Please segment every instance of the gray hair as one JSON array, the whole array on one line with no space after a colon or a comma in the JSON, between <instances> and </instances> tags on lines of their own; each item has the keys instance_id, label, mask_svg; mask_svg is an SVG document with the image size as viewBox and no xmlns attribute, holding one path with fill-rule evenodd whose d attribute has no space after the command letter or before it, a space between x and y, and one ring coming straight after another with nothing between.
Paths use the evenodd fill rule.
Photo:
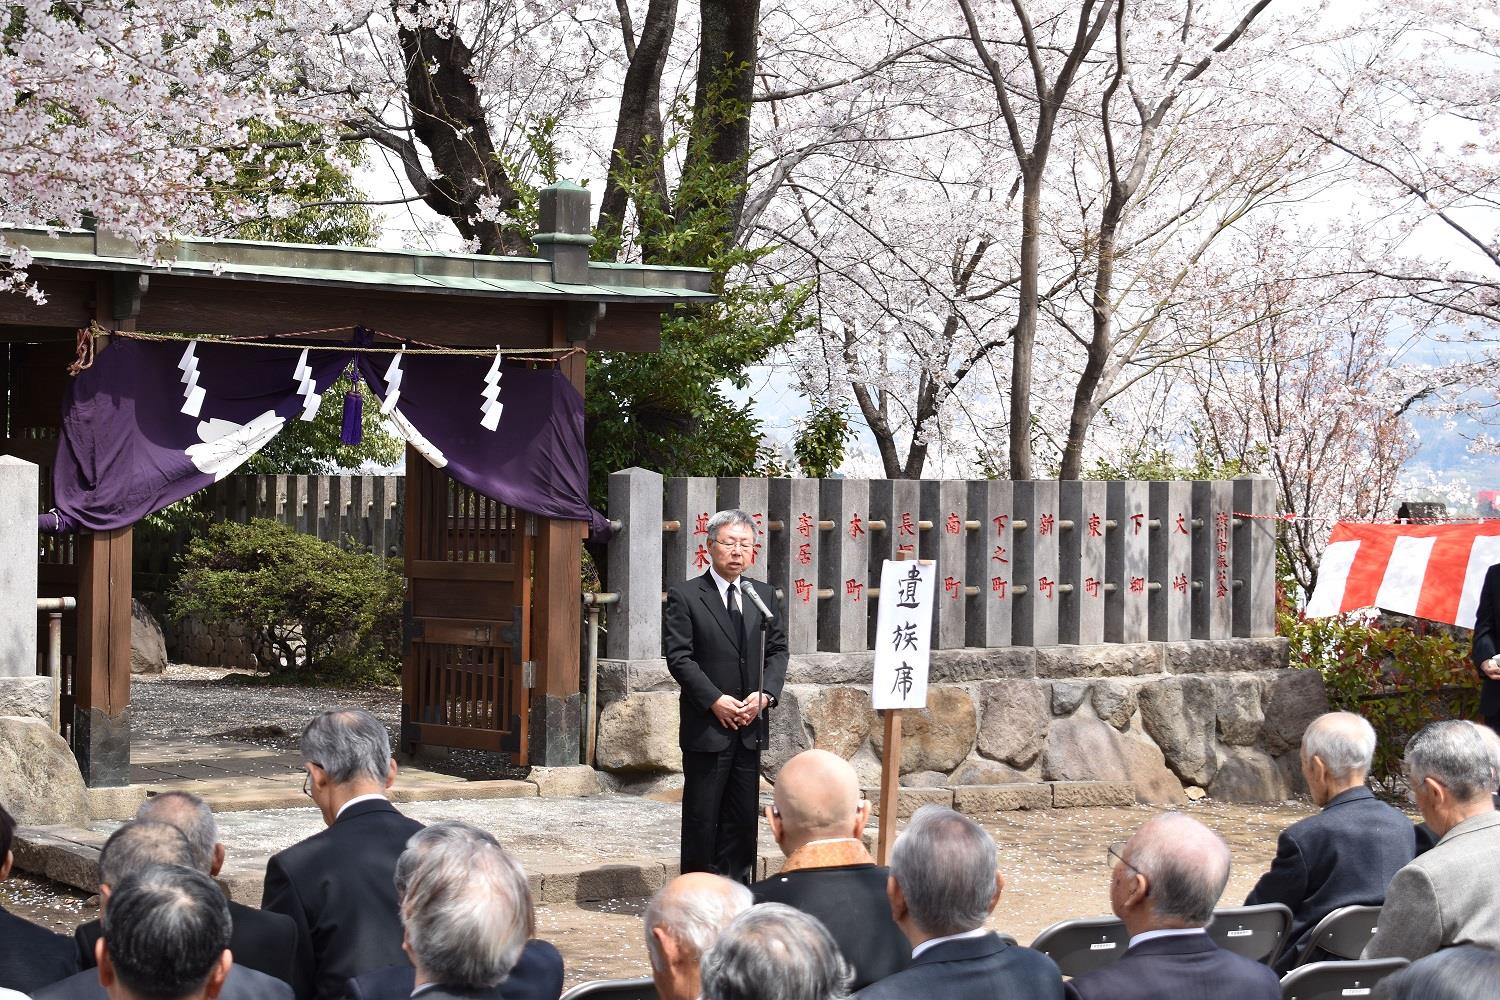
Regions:
<instances>
[{"instance_id":1,"label":"gray hair","mask_svg":"<svg viewBox=\"0 0 1500 1000\"><path fill-rule=\"evenodd\" d=\"M148 797L136 811L136 821L166 824L177 828L188 841L194 856L193 867L206 874L211 872L218 835L217 824L211 808L203 799L191 793L182 791L169 791Z\"/></svg>"},{"instance_id":2,"label":"gray hair","mask_svg":"<svg viewBox=\"0 0 1500 1000\"><path fill-rule=\"evenodd\" d=\"M1302 739L1302 752L1306 758L1318 757L1326 767L1331 777L1338 780L1346 780L1357 774L1369 774L1377 742L1376 733L1368 721L1353 712L1331 712L1318 717L1307 727Z\"/></svg>"},{"instance_id":3,"label":"gray hair","mask_svg":"<svg viewBox=\"0 0 1500 1000\"><path fill-rule=\"evenodd\" d=\"M1374 994L1381 1000L1471 1000L1476 997L1493 996L1500 990L1500 955L1489 949L1473 945L1464 945L1444 949L1420 958L1407 967L1382 980Z\"/></svg>"},{"instance_id":4,"label":"gray hair","mask_svg":"<svg viewBox=\"0 0 1500 1000\"><path fill-rule=\"evenodd\" d=\"M1500 734L1487 725L1471 722L1482 741L1489 750L1493 775L1491 783L1491 788L1500 788Z\"/></svg>"},{"instance_id":5,"label":"gray hair","mask_svg":"<svg viewBox=\"0 0 1500 1000\"><path fill-rule=\"evenodd\" d=\"M890 859L890 874L900 887L914 924L929 936L942 936L970 931L983 925L990 912L996 889L997 849L994 841L980 825L951 809L930 804L917 810L896 843Z\"/></svg>"},{"instance_id":6,"label":"gray hair","mask_svg":"<svg viewBox=\"0 0 1500 1000\"><path fill-rule=\"evenodd\" d=\"M1443 784L1454 798L1462 802L1468 802L1494 791L1495 763L1490 747L1472 724L1464 721L1448 720L1429 724L1412 737L1405 751L1405 767L1409 783L1414 787L1430 777Z\"/></svg>"},{"instance_id":7,"label":"gray hair","mask_svg":"<svg viewBox=\"0 0 1500 1000\"><path fill-rule=\"evenodd\" d=\"M850 969L829 932L819 920L781 902L759 904L734 919L703 958L700 975L703 1000L843 1000L851 976Z\"/></svg>"},{"instance_id":8,"label":"gray hair","mask_svg":"<svg viewBox=\"0 0 1500 1000\"><path fill-rule=\"evenodd\" d=\"M195 868L195 852L184 834L176 826L158 822L130 821L121 826L106 841L99 855L99 876L101 884L116 888L126 879L153 865L170 865Z\"/></svg>"},{"instance_id":9,"label":"gray hair","mask_svg":"<svg viewBox=\"0 0 1500 1000\"><path fill-rule=\"evenodd\" d=\"M517 961L526 942L531 921L531 899L526 876L520 865L492 840L444 836L420 848L422 856L410 871L401 905L403 925L416 963L436 982L473 989L489 989L504 979Z\"/></svg>"},{"instance_id":10,"label":"gray hair","mask_svg":"<svg viewBox=\"0 0 1500 1000\"><path fill-rule=\"evenodd\" d=\"M1157 917L1174 919L1192 926L1204 926L1212 919L1213 911L1227 884L1230 872L1230 850L1222 838L1199 822L1180 813L1168 812L1149 820L1132 839L1127 865L1147 876L1153 912Z\"/></svg>"},{"instance_id":11,"label":"gray hair","mask_svg":"<svg viewBox=\"0 0 1500 1000\"><path fill-rule=\"evenodd\" d=\"M340 785L362 778L384 784L388 774L391 757L389 736L384 725L370 713L362 709L342 709L323 712L311 720L303 730L300 741L301 758L304 763L316 764L324 770L333 784Z\"/></svg>"},{"instance_id":12,"label":"gray hair","mask_svg":"<svg viewBox=\"0 0 1500 1000\"><path fill-rule=\"evenodd\" d=\"M135 997L145 1000L179 1000L201 991L229 943L231 920L226 897L208 875L183 866L150 865L124 879L116 888L101 918L104 946L121 984Z\"/></svg>"},{"instance_id":13,"label":"gray hair","mask_svg":"<svg viewBox=\"0 0 1500 1000\"><path fill-rule=\"evenodd\" d=\"M483 847L502 849L500 842L489 832L470 824L458 821L440 821L422 828L410 837L402 854L398 857L394 872L394 884L398 899L404 899L414 872L436 847L450 845L459 850L476 850ZM525 898L526 937L534 936L534 901L528 885Z\"/></svg>"},{"instance_id":14,"label":"gray hair","mask_svg":"<svg viewBox=\"0 0 1500 1000\"><path fill-rule=\"evenodd\" d=\"M709 520L706 527L707 537L711 540L717 540L718 532L722 527L737 525L745 527L751 530L752 534L757 530L753 517L745 511L740 509L727 509L716 512Z\"/></svg>"},{"instance_id":15,"label":"gray hair","mask_svg":"<svg viewBox=\"0 0 1500 1000\"><path fill-rule=\"evenodd\" d=\"M651 898L643 914L645 938L652 967L661 968L663 960L654 932L658 926L669 934L696 960L710 949L725 926L754 905L752 893L746 886L726 879L711 892L674 891L670 883Z\"/></svg>"}]
</instances>

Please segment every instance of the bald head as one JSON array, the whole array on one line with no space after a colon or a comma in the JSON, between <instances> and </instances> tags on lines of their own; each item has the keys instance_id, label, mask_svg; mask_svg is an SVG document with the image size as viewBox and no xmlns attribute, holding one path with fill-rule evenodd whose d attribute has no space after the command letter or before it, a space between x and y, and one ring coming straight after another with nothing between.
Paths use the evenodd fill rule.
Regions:
<instances>
[{"instance_id":1,"label":"bald head","mask_svg":"<svg viewBox=\"0 0 1500 1000\"><path fill-rule=\"evenodd\" d=\"M203 799L190 793L181 791L169 791L147 798L137 810L135 819L147 823L162 823L176 828L185 836L192 848L194 857L194 868L207 874L215 874L216 852L218 833L215 819L211 809Z\"/></svg>"},{"instance_id":2,"label":"bald head","mask_svg":"<svg viewBox=\"0 0 1500 1000\"><path fill-rule=\"evenodd\" d=\"M668 882L650 901L644 914L645 933L654 966L660 963L658 944L654 931L659 928L686 949L695 961L712 946L722 928L754 903L751 893L745 886L714 874L698 872L681 875Z\"/></svg>"},{"instance_id":3,"label":"bald head","mask_svg":"<svg viewBox=\"0 0 1500 1000\"><path fill-rule=\"evenodd\" d=\"M833 753L814 749L793 756L778 773L774 794L775 808L784 832L778 839L797 846L813 840L851 837L857 816L861 808L860 790L856 773L849 763Z\"/></svg>"},{"instance_id":4,"label":"bald head","mask_svg":"<svg viewBox=\"0 0 1500 1000\"><path fill-rule=\"evenodd\" d=\"M1196 820L1180 813L1169 812L1155 817L1142 826L1130 840L1125 850L1126 863L1148 879L1147 901L1153 924L1164 927L1199 927L1207 924L1228 880L1230 868L1230 850L1218 835Z\"/></svg>"}]
</instances>

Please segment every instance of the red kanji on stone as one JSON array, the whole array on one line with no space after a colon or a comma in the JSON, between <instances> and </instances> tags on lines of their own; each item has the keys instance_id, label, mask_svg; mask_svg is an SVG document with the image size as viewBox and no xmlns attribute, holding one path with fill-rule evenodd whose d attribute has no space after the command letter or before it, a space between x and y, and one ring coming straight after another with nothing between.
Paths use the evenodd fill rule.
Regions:
<instances>
[{"instance_id":1,"label":"red kanji on stone","mask_svg":"<svg viewBox=\"0 0 1500 1000\"><path fill-rule=\"evenodd\" d=\"M1039 589L1043 595L1049 600L1053 598L1056 584L1057 583L1044 576L1039 579L1038 584Z\"/></svg>"},{"instance_id":2,"label":"red kanji on stone","mask_svg":"<svg viewBox=\"0 0 1500 1000\"><path fill-rule=\"evenodd\" d=\"M991 558L993 561L997 561L1003 564L1008 564L1009 560L1006 556L1007 551L1004 547L997 545Z\"/></svg>"},{"instance_id":3,"label":"red kanji on stone","mask_svg":"<svg viewBox=\"0 0 1500 1000\"><path fill-rule=\"evenodd\" d=\"M853 514L849 523L849 538L856 539L866 533L863 523L857 513Z\"/></svg>"},{"instance_id":4,"label":"red kanji on stone","mask_svg":"<svg viewBox=\"0 0 1500 1000\"><path fill-rule=\"evenodd\" d=\"M1134 513L1129 516L1134 526L1134 534L1139 534L1143 527L1144 513Z\"/></svg>"},{"instance_id":5,"label":"red kanji on stone","mask_svg":"<svg viewBox=\"0 0 1500 1000\"><path fill-rule=\"evenodd\" d=\"M699 544L694 555L694 565L699 569L704 569L711 561L708 553L704 545Z\"/></svg>"},{"instance_id":6,"label":"red kanji on stone","mask_svg":"<svg viewBox=\"0 0 1500 1000\"><path fill-rule=\"evenodd\" d=\"M1039 533L1042 535L1052 535L1056 517L1051 514L1042 514L1039 520Z\"/></svg>"},{"instance_id":7,"label":"red kanji on stone","mask_svg":"<svg viewBox=\"0 0 1500 1000\"><path fill-rule=\"evenodd\" d=\"M1146 581L1144 577L1138 576L1132 576L1129 584L1130 592L1139 593L1146 591Z\"/></svg>"},{"instance_id":8,"label":"red kanji on stone","mask_svg":"<svg viewBox=\"0 0 1500 1000\"><path fill-rule=\"evenodd\" d=\"M902 535L916 535L916 526L914 525L911 512L903 512L901 516L901 521L898 527L898 533Z\"/></svg>"},{"instance_id":9,"label":"red kanji on stone","mask_svg":"<svg viewBox=\"0 0 1500 1000\"><path fill-rule=\"evenodd\" d=\"M1174 589L1181 593L1186 593L1188 589L1188 579L1185 574L1180 574L1173 580L1172 585Z\"/></svg>"},{"instance_id":10,"label":"red kanji on stone","mask_svg":"<svg viewBox=\"0 0 1500 1000\"><path fill-rule=\"evenodd\" d=\"M696 526L693 533L695 535L706 535L708 523L710 516L706 511L697 515L696 522Z\"/></svg>"},{"instance_id":11,"label":"red kanji on stone","mask_svg":"<svg viewBox=\"0 0 1500 1000\"><path fill-rule=\"evenodd\" d=\"M799 514L797 531L804 537L810 537L812 529L812 519L809 513L804 512Z\"/></svg>"},{"instance_id":12,"label":"red kanji on stone","mask_svg":"<svg viewBox=\"0 0 1500 1000\"><path fill-rule=\"evenodd\" d=\"M845 588L847 594L852 596L854 601L861 601L865 584L859 583L855 578L851 578L846 581Z\"/></svg>"},{"instance_id":13,"label":"red kanji on stone","mask_svg":"<svg viewBox=\"0 0 1500 1000\"><path fill-rule=\"evenodd\" d=\"M1009 522L1009 515L998 515L992 519L998 533L1004 530L1007 526Z\"/></svg>"},{"instance_id":14,"label":"red kanji on stone","mask_svg":"<svg viewBox=\"0 0 1500 1000\"><path fill-rule=\"evenodd\" d=\"M997 599L1005 599L1008 580L1007 582L1004 578L996 576L991 579L991 586L992 590L996 595Z\"/></svg>"},{"instance_id":15,"label":"red kanji on stone","mask_svg":"<svg viewBox=\"0 0 1500 1000\"><path fill-rule=\"evenodd\" d=\"M798 550L797 559L800 564L805 566L810 564L812 559L810 542L800 544Z\"/></svg>"},{"instance_id":16,"label":"red kanji on stone","mask_svg":"<svg viewBox=\"0 0 1500 1000\"><path fill-rule=\"evenodd\" d=\"M951 576L945 577L944 586L951 599L957 599L963 593L963 585L961 580Z\"/></svg>"},{"instance_id":17,"label":"red kanji on stone","mask_svg":"<svg viewBox=\"0 0 1500 1000\"><path fill-rule=\"evenodd\" d=\"M801 598L804 603L810 603L813 591L813 587L811 583L805 579L800 578L795 581L795 592Z\"/></svg>"},{"instance_id":18,"label":"red kanji on stone","mask_svg":"<svg viewBox=\"0 0 1500 1000\"><path fill-rule=\"evenodd\" d=\"M898 552L912 553L916 551L916 546L912 544L902 544L898 546Z\"/></svg>"},{"instance_id":19,"label":"red kanji on stone","mask_svg":"<svg viewBox=\"0 0 1500 1000\"><path fill-rule=\"evenodd\" d=\"M1099 514L1095 513L1091 513L1087 520L1088 529L1090 537L1101 537L1101 519Z\"/></svg>"},{"instance_id":20,"label":"red kanji on stone","mask_svg":"<svg viewBox=\"0 0 1500 1000\"><path fill-rule=\"evenodd\" d=\"M1185 515L1180 513L1176 515L1174 530L1183 534L1190 534L1185 522Z\"/></svg>"},{"instance_id":21,"label":"red kanji on stone","mask_svg":"<svg viewBox=\"0 0 1500 1000\"><path fill-rule=\"evenodd\" d=\"M1084 581L1084 588L1087 595L1091 597L1098 597L1100 592L1101 584L1097 579L1090 577Z\"/></svg>"},{"instance_id":22,"label":"red kanji on stone","mask_svg":"<svg viewBox=\"0 0 1500 1000\"><path fill-rule=\"evenodd\" d=\"M963 525L961 520L955 512L950 512L945 523L945 530L950 534L959 534L963 529Z\"/></svg>"}]
</instances>

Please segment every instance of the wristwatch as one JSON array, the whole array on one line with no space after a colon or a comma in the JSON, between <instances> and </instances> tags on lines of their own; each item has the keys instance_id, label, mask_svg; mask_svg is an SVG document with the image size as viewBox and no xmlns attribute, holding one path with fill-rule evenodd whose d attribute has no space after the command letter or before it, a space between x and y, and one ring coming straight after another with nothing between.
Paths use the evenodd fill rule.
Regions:
<instances>
[{"instance_id":1,"label":"wristwatch","mask_svg":"<svg viewBox=\"0 0 1500 1000\"><path fill-rule=\"evenodd\" d=\"M760 692L765 695L768 700L767 708L775 708L778 704L777 698L769 692L765 691Z\"/></svg>"}]
</instances>

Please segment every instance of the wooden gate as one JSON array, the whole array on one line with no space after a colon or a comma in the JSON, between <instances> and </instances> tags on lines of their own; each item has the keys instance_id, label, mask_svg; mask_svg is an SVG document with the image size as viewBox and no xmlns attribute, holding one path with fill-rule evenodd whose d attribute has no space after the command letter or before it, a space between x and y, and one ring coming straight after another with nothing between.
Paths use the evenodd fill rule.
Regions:
<instances>
[{"instance_id":1,"label":"wooden gate","mask_svg":"<svg viewBox=\"0 0 1500 1000\"><path fill-rule=\"evenodd\" d=\"M418 745L511 752L515 764L528 764L528 709L533 667L530 656L531 575L534 527L529 516L456 483L409 447L406 461L405 568L407 579L407 614L403 669L402 745L409 751Z\"/></svg>"}]
</instances>

